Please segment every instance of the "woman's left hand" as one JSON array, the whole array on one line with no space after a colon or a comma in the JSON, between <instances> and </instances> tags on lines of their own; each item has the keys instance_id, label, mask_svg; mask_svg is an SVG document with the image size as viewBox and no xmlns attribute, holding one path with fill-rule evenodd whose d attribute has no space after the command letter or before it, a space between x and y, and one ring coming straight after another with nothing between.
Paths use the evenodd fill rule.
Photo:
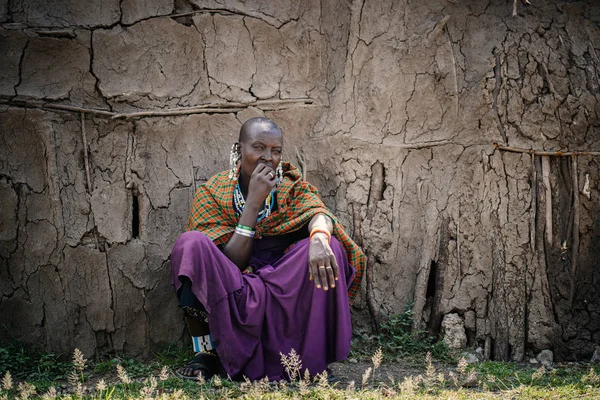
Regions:
<instances>
[{"instance_id":1,"label":"woman's left hand","mask_svg":"<svg viewBox=\"0 0 600 400\"><path fill-rule=\"evenodd\" d=\"M322 288L327 291L329 287L335 288L335 281L338 280L338 265L334 254L328 242L329 238L325 233L320 232L316 232L310 240L309 251L309 279L314 282L317 288Z\"/></svg>"}]
</instances>

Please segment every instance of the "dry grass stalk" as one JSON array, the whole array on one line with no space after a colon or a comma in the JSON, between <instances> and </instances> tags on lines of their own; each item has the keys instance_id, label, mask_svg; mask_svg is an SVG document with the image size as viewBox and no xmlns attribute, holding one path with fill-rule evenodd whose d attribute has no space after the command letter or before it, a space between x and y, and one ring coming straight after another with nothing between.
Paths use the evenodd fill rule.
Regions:
<instances>
[{"instance_id":1,"label":"dry grass stalk","mask_svg":"<svg viewBox=\"0 0 600 400\"><path fill-rule=\"evenodd\" d=\"M122 365L118 364L116 368L117 369L117 373L120 380L123 384L128 385L131 383L131 380Z\"/></svg>"},{"instance_id":2,"label":"dry grass stalk","mask_svg":"<svg viewBox=\"0 0 600 400\"><path fill-rule=\"evenodd\" d=\"M437 372L435 366L433 365L433 361L432 356L430 352L427 352L426 357L426 361L427 365L426 370L426 376L427 380L431 383L435 380Z\"/></svg>"},{"instance_id":3,"label":"dry grass stalk","mask_svg":"<svg viewBox=\"0 0 600 400\"><path fill-rule=\"evenodd\" d=\"M169 371L167 367L165 366L163 366L159 375L159 377L160 381L164 381L163 382L167 380L169 376Z\"/></svg>"},{"instance_id":4,"label":"dry grass stalk","mask_svg":"<svg viewBox=\"0 0 600 400\"><path fill-rule=\"evenodd\" d=\"M316 381L319 388L323 389L328 387L329 385L328 379L328 375L327 371L323 371L321 374L317 374L315 377L315 381Z\"/></svg>"},{"instance_id":5,"label":"dry grass stalk","mask_svg":"<svg viewBox=\"0 0 600 400\"><path fill-rule=\"evenodd\" d=\"M362 386L365 387L371 375L372 369L370 366L364 373L362 376Z\"/></svg>"},{"instance_id":6,"label":"dry grass stalk","mask_svg":"<svg viewBox=\"0 0 600 400\"><path fill-rule=\"evenodd\" d=\"M106 383L104 379L100 379L96 385L96 390L100 392L102 392L107 389L107 387Z\"/></svg>"},{"instance_id":7,"label":"dry grass stalk","mask_svg":"<svg viewBox=\"0 0 600 400\"><path fill-rule=\"evenodd\" d=\"M57 391L54 386L51 386L46 393L45 393L40 397L44 400L52 400L56 399L58 395Z\"/></svg>"},{"instance_id":8,"label":"dry grass stalk","mask_svg":"<svg viewBox=\"0 0 600 400\"><path fill-rule=\"evenodd\" d=\"M19 399L24 400L26 400L36 393L35 387L31 384L27 382L20 382L18 386L19 395Z\"/></svg>"},{"instance_id":9,"label":"dry grass stalk","mask_svg":"<svg viewBox=\"0 0 600 400\"><path fill-rule=\"evenodd\" d=\"M581 378L583 383L594 384L599 384L600 382L600 375L598 375L595 371L593 367L590 367L589 372Z\"/></svg>"},{"instance_id":10,"label":"dry grass stalk","mask_svg":"<svg viewBox=\"0 0 600 400\"><path fill-rule=\"evenodd\" d=\"M376 351L372 357L373 367L374 372L380 365L381 365L383 357L382 349L380 346Z\"/></svg>"},{"instance_id":11,"label":"dry grass stalk","mask_svg":"<svg viewBox=\"0 0 600 400\"><path fill-rule=\"evenodd\" d=\"M155 377L151 376L150 378L145 381L145 384L140 391L140 395L145 399L150 399L155 391L157 387L157 381Z\"/></svg>"},{"instance_id":12,"label":"dry grass stalk","mask_svg":"<svg viewBox=\"0 0 600 400\"><path fill-rule=\"evenodd\" d=\"M6 371L6 372L2 380L2 388L7 391L13 388L13 380L10 371Z\"/></svg>"},{"instance_id":13,"label":"dry grass stalk","mask_svg":"<svg viewBox=\"0 0 600 400\"><path fill-rule=\"evenodd\" d=\"M464 375L466 372L468 365L468 364L467 360L463 357L461 357L457 365L457 369L461 375Z\"/></svg>"},{"instance_id":14,"label":"dry grass stalk","mask_svg":"<svg viewBox=\"0 0 600 400\"><path fill-rule=\"evenodd\" d=\"M290 353L287 356L280 352L281 363L284 367L287 374L292 381L296 379L296 378L300 378L300 373L302 366L302 362L299 356L296 352L295 349L291 349Z\"/></svg>"},{"instance_id":15,"label":"dry grass stalk","mask_svg":"<svg viewBox=\"0 0 600 400\"><path fill-rule=\"evenodd\" d=\"M201 373L199 373L196 377L196 381L199 385L203 385L206 384L206 381L203 374Z\"/></svg>"},{"instance_id":16,"label":"dry grass stalk","mask_svg":"<svg viewBox=\"0 0 600 400\"><path fill-rule=\"evenodd\" d=\"M408 396L414 395L416 391L418 385L415 381L414 377L412 376L408 376L410 377L405 377L403 381L399 386L399 388L402 394Z\"/></svg>"}]
</instances>

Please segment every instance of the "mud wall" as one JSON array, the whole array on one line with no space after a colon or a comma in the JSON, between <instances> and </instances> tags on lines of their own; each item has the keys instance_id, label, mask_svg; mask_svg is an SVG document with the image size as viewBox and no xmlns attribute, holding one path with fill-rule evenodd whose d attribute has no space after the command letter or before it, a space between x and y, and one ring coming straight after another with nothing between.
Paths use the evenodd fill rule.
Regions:
<instances>
[{"instance_id":1,"label":"mud wall","mask_svg":"<svg viewBox=\"0 0 600 400\"><path fill-rule=\"evenodd\" d=\"M194 189L215 172L227 168L229 149L244 119L261 114L274 119L285 131L284 158L302 166L325 200L369 254L369 272L353 311L356 330L372 330L386 314L402 312L406 304L414 303L415 327L438 334L443 315L454 311L464 318L470 343L484 346L489 358L521 360L528 350L551 348L562 358L585 358L600 339L600 236L598 155L566 155L569 150L600 151L598 57L600 50L600 10L590 1L549 1L527 7L519 3L515 17L512 2L386 1L242 1L162 0L64 1L0 0L0 340L17 339L54 352L70 352L76 345L88 355L114 350L142 356L157 346L185 338L185 329L170 284L169 249L184 226ZM536 155L518 149L535 149Z\"/></svg>"}]
</instances>

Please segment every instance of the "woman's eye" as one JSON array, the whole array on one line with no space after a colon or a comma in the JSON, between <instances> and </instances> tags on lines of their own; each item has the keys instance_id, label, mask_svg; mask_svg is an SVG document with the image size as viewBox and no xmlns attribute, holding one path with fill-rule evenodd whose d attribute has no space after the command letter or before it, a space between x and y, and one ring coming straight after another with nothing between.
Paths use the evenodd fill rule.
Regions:
<instances>
[{"instance_id":1,"label":"woman's eye","mask_svg":"<svg viewBox=\"0 0 600 400\"><path fill-rule=\"evenodd\" d=\"M261 146L254 146L255 149L261 151L263 150L263 147Z\"/></svg>"}]
</instances>

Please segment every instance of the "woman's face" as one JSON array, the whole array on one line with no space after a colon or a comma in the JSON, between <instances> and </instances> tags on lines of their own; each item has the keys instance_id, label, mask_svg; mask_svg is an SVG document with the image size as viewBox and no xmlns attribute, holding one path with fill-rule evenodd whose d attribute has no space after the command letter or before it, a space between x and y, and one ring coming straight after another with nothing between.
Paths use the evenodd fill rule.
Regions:
<instances>
[{"instance_id":1,"label":"woman's face","mask_svg":"<svg viewBox=\"0 0 600 400\"><path fill-rule=\"evenodd\" d=\"M255 124L241 142L241 172L248 180L257 166L261 163L268 165L275 171L281 159L283 139L280 131L265 124Z\"/></svg>"}]
</instances>

